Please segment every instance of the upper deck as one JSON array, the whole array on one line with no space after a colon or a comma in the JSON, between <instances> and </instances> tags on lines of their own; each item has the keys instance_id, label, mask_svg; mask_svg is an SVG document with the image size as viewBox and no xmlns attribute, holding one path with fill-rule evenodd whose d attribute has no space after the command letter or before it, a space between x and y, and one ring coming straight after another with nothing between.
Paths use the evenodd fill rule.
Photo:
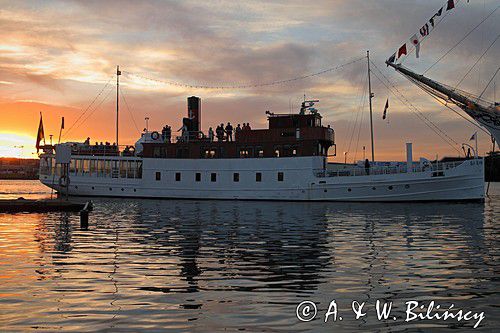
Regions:
<instances>
[{"instance_id":1,"label":"upper deck","mask_svg":"<svg viewBox=\"0 0 500 333\"><path fill-rule=\"evenodd\" d=\"M231 134L215 137L199 131L200 125L197 119L184 120L188 132L176 138L174 142L157 132L152 132L147 140L141 143L141 156L151 158L188 158L192 159L203 158L255 158L278 157L311 156L321 156L336 155L334 131L330 126L322 126L321 122L322 118L318 112L312 112L306 115L303 109L300 114L276 114L268 112L268 128L260 129L248 129L234 130ZM188 131L192 123L196 124L196 131ZM201 115L200 109L195 115ZM234 133L234 140L230 138ZM197 102L197 106L202 104ZM333 151L328 151L333 147Z\"/></svg>"},{"instance_id":2,"label":"upper deck","mask_svg":"<svg viewBox=\"0 0 500 333\"><path fill-rule=\"evenodd\" d=\"M325 156L336 156L334 129L329 126L322 126L322 117L312 106L316 101L304 102L300 112L296 114L275 114L267 111L268 128L258 129L250 129L249 123L241 129L238 123L232 130L219 126L214 132L211 127L207 132L201 131L201 99L193 96L188 98L188 117L183 119L182 134L172 138L172 126L165 125L161 132L145 130L134 146L128 146L121 152L116 144L106 143L99 143L91 144L89 137L84 143L78 142L70 142L73 157L85 156L107 157L112 160L120 156L127 157L162 158L187 158L191 159L210 158L255 158ZM52 153L54 146L45 146L44 150Z\"/></svg>"}]
</instances>

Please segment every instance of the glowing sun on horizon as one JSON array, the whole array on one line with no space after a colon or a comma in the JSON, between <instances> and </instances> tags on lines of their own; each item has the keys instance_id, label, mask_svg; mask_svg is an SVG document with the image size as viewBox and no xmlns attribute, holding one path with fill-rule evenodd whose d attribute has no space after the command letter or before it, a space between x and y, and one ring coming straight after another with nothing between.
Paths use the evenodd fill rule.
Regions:
<instances>
[{"instance_id":1,"label":"glowing sun on horizon","mask_svg":"<svg viewBox=\"0 0 500 333\"><path fill-rule=\"evenodd\" d=\"M30 158L37 158L36 150L35 145L36 138L26 134L18 133L0 132L0 157Z\"/></svg>"}]
</instances>

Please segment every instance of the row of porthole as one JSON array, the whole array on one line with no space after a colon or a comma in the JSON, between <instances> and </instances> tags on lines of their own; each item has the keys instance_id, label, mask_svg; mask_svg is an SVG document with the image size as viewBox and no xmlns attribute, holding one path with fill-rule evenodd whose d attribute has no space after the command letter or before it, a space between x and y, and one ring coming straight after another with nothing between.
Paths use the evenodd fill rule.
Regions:
<instances>
[{"instance_id":1,"label":"row of porthole","mask_svg":"<svg viewBox=\"0 0 500 333\"><path fill-rule=\"evenodd\" d=\"M93 186L90 188L93 190L95 190L95 187ZM109 187L109 191L112 191L112 189L113 188ZM122 188L121 187L121 191L123 191L126 189ZM78 186L75 186L75 189L78 189ZM132 190L135 192L138 190L134 189Z\"/></svg>"},{"instance_id":2,"label":"row of porthole","mask_svg":"<svg viewBox=\"0 0 500 333\"><path fill-rule=\"evenodd\" d=\"M389 191L390 190L393 190L394 187L391 185L392 186L388 186ZM409 189L410 187L410 185L406 184L405 187L405 189ZM353 190L350 188L349 187L347 191L350 192ZM372 190L376 190L376 187L372 187ZM326 193L328 190L325 189L324 192Z\"/></svg>"}]
</instances>

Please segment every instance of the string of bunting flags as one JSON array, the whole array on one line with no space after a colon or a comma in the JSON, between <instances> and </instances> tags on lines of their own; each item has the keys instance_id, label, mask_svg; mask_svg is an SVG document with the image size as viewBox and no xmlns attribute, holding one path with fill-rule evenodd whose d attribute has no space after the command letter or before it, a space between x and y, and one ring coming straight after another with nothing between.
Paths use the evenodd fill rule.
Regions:
<instances>
[{"instance_id":1,"label":"string of bunting flags","mask_svg":"<svg viewBox=\"0 0 500 333\"><path fill-rule=\"evenodd\" d=\"M419 58L420 54L420 45L424 39L428 37L431 32L444 18L449 12L454 9L457 4L460 0L447 0L445 4L437 11L434 14L419 30L419 31L412 36L409 41L405 41L403 45L388 59L388 62L393 63L397 61L401 61L403 57L408 55L409 51L409 46L413 46L416 51L416 58Z\"/></svg>"}]
</instances>

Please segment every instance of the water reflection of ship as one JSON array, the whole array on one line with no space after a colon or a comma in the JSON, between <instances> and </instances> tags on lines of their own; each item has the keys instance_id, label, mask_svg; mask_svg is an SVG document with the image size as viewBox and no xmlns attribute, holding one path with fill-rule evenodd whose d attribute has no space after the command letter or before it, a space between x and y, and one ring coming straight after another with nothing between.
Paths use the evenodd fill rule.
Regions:
<instances>
[{"instance_id":1,"label":"water reflection of ship","mask_svg":"<svg viewBox=\"0 0 500 333\"><path fill-rule=\"evenodd\" d=\"M164 299L186 309L212 311L215 305L206 303L207 298L237 301L239 297L224 292L248 292L249 303L255 302L251 295L265 295L267 302L289 306L288 294L303 299L319 299L323 311L328 297L343 295L344 299L353 297L399 299L422 296L423 285L432 280L436 274L445 273L433 287L433 295L446 297L452 291L459 296L474 292L489 282L481 277L446 281L447 271L435 266L428 267L427 255L442 254L442 260L461 270L476 267L479 273L491 274L493 256L485 227L489 223L482 204L384 204L269 203L261 202L129 200L106 199L97 201L89 231L79 230L75 219L70 224L63 216L47 215L39 220L45 230L44 251L66 254L46 257L55 269L45 263L47 276L56 281L55 292L61 295L59 307L63 313L69 305L63 301L80 268L67 268L68 257L87 271L94 268L82 265L96 265L100 274L105 273L109 280L112 294L107 299L113 308L113 315L120 313L122 304L116 300L126 300L139 291L145 298L149 292L175 294L202 292L195 296L177 297ZM95 290L96 286L84 283L78 289ZM421 279L400 279L418 273ZM211 292L222 292L220 299ZM189 319L198 314L189 311ZM435 252L429 252L429 246L435 247ZM94 253L99 256L90 261ZM117 324L112 320L109 325Z\"/></svg>"},{"instance_id":2,"label":"water reflection of ship","mask_svg":"<svg viewBox=\"0 0 500 333\"><path fill-rule=\"evenodd\" d=\"M335 256L344 255L347 244L345 239L357 233L363 235L365 246L369 247L371 255L358 259L372 266L389 267L392 254L386 247L385 235L393 235L393 241L411 251L418 251L421 244L415 243L415 237L421 237L423 232L436 241L436 245L446 245L453 233L468 234L470 257L464 255L464 260L472 262L478 259L472 253L483 246L483 236L480 231L483 223L484 206L478 204L421 204L413 205L399 204L391 205L346 203L333 205L318 203L296 203L161 201L135 201L131 224L136 233L145 233L148 237L136 237L136 241L162 247L162 251L149 255L172 255L178 259L179 274L187 285L163 286L144 287L145 290L168 292L193 292L201 290L227 290L250 291L273 290L313 291L322 283L323 272L335 265ZM215 277L233 279L234 283L218 284L206 284L206 278ZM436 232L437 228L447 228L447 232ZM470 217L464 220L464 212Z\"/></svg>"},{"instance_id":3,"label":"water reflection of ship","mask_svg":"<svg viewBox=\"0 0 500 333\"><path fill-rule=\"evenodd\" d=\"M139 241L161 245L179 258L179 273L188 285L184 287L145 287L146 290L169 292L194 292L202 289L221 290L256 291L268 289L295 290L313 290L320 282L320 273L329 263L331 258L327 248L327 226L323 206L300 204L236 202L201 202L169 201L168 205L153 201L145 201L138 205L138 215L134 223L141 225L136 229L143 233L148 233L150 237L140 237ZM214 282L213 287L199 285L199 277L202 273L212 277L212 270L220 270L221 266L225 267L220 273L224 279L246 279L230 286ZM156 228L155 232L148 231L147 225ZM151 221L151 216L156 216L156 221ZM168 231L161 234L158 229Z\"/></svg>"}]
</instances>

